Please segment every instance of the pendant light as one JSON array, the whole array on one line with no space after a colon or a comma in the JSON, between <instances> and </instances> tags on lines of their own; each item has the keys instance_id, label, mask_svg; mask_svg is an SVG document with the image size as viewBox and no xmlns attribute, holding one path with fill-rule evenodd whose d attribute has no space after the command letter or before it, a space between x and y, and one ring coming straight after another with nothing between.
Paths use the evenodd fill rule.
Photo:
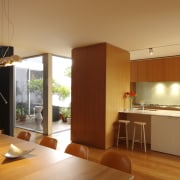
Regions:
<instances>
[{"instance_id":1,"label":"pendant light","mask_svg":"<svg viewBox=\"0 0 180 180\"><path fill-rule=\"evenodd\" d=\"M14 33L14 25L11 20L10 18L10 14L9 9L10 11L9 5L9 1L11 0L1 0L2 7L1 16L2 14L1 20L2 18L2 26L1 24L2 30L2 40L3 42L3 38L4 34L3 33L6 28L3 26L5 26L4 22L7 21L7 39L8 39L7 41L8 45L4 46L0 46L0 67L8 66L13 65L19 62L21 62L21 60L20 56L16 55L14 55L14 48L11 46L10 45L12 41ZM10 26L12 29L12 33L10 33Z\"/></svg>"}]
</instances>

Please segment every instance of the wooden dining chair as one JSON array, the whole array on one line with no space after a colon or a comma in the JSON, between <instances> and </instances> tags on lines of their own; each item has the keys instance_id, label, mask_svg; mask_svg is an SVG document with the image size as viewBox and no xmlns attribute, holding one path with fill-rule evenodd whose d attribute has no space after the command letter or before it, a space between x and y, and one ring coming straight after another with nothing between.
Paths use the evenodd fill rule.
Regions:
<instances>
[{"instance_id":1,"label":"wooden dining chair","mask_svg":"<svg viewBox=\"0 0 180 180\"><path fill-rule=\"evenodd\" d=\"M31 137L31 133L27 131L20 131L18 135L17 134L17 138L22 139L28 141L29 141Z\"/></svg>"},{"instance_id":2,"label":"wooden dining chair","mask_svg":"<svg viewBox=\"0 0 180 180\"><path fill-rule=\"evenodd\" d=\"M65 152L66 153L79 157L84 159L88 159L89 148L87 146L79 144L73 143L70 144L66 147Z\"/></svg>"},{"instance_id":3,"label":"wooden dining chair","mask_svg":"<svg viewBox=\"0 0 180 180\"><path fill-rule=\"evenodd\" d=\"M54 149L58 148L57 147L57 143L58 143L57 139L51 137L45 136L44 136L40 142L40 146L41 145Z\"/></svg>"},{"instance_id":4,"label":"wooden dining chair","mask_svg":"<svg viewBox=\"0 0 180 180\"><path fill-rule=\"evenodd\" d=\"M3 129L0 129L0 134L3 134Z\"/></svg>"},{"instance_id":5,"label":"wooden dining chair","mask_svg":"<svg viewBox=\"0 0 180 180\"><path fill-rule=\"evenodd\" d=\"M103 154L101 159L100 162L102 164L110 167L113 168L123 171L127 173L131 173L132 169L131 160L125 155L124 155L117 151L108 151Z\"/></svg>"}]
</instances>

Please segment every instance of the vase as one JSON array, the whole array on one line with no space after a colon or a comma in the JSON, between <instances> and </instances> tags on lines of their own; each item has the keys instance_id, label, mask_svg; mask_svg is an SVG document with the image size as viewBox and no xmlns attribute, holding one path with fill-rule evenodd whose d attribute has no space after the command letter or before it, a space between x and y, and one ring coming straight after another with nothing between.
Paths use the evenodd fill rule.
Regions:
<instances>
[{"instance_id":1,"label":"vase","mask_svg":"<svg viewBox=\"0 0 180 180\"><path fill-rule=\"evenodd\" d=\"M133 108L133 98L130 97L129 100L129 106L130 112Z\"/></svg>"}]
</instances>

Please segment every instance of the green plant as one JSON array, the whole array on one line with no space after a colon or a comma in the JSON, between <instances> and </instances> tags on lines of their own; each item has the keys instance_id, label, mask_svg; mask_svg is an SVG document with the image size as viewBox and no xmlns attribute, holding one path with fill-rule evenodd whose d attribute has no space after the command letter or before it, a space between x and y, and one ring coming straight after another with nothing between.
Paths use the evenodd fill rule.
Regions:
<instances>
[{"instance_id":1,"label":"green plant","mask_svg":"<svg viewBox=\"0 0 180 180\"><path fill-rule=\"evenodd\" d=\"M25 120L27 115L27 111L25 107L17 107L16 110L16 117L17 121L18 119L22 121L24 121Z\"/></svg>"},{"instance_id":2,"label":"green plant","mask_svg":"<svg viewBox=\"0 0 180 180\"><path fill-rule=\"evenodd\" d=\"M70 90L66 87L61 85L54 80L52 82L52 92L53 94L57 94L58 95L60 100L64 100L66 98L70 95Z\"/></svg>"},{"instance_id":3,"label":"green plant","mask_svg":"<svg viewBox=\"0 0 180 180\"><path fill-rule=\"evenodd\" d=\"M30 91L30 92L34 92L40 94L42 94L43 90L43 79L32 79L30 82L29 80L28 87Z\"/></svg>"},{"instance_id":4,"label":"green plant","mask_svg":"<svg viewBox=\"0 0 180 180\"><path fill-rule=\"evenodd\" d=\"M58 95L60 100L64 100L65 99L70 95L70 91L67 87L63 86L55 81L54 79L52 82L52 92L53 94L57 94ZM29 81L28 86L28 87L31 93L32 92L37 93L37 94L42 96L43 88L43 79L33 79Z\"/></svg>"},{"instance_id":5,"label":"green plant","mask_svg":"<svg viewBox=\"0 0 180 180\"><path fill-rule=\"evenodd\" d=\"M60 109L60 112L63 114L64 118L70 118L71 116L71 108L66 108L64 107Z\"/></svg>"}]
</instances>

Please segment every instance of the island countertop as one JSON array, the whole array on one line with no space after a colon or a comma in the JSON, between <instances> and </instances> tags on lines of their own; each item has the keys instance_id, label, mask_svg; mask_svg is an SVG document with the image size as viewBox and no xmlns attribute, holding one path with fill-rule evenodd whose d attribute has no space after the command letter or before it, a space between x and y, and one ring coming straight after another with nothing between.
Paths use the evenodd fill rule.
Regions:
<instances>
[{"instance_id":1,"label":"island countertop","mask_svg":"<svg viewBox=\"0 0 180 180\"><path fill-rule=\"evenodd\" d=\"M167 110L151 109L147 109L143 110L139 108L133 108L132 110L122 111L118 111L121 113L137 114L142 114L151 115L166 116L176 117L180 117L180 111L171 110Z\"/></svg>"},{"instance_id":2,"label":"island countertop","mask_svg":"<svg viewBox=\"0 0 180 180\"><path fill-rule=\"evenodd\" d=\"M137 121L141 121L146 123L146 141L149 145L150 143L151 150L157 151L174 155L176 155L180 156L180 141L177 140L180 139L180 133L179 129L180 125L180 111L172 110L147 109L143 110L139 108L134 108L133 110L129 111L119 111L119 118L130 120L129 130L129 134L130 140L132 140L133 134L133 122Z\"/></svg>"}]
</instances>

